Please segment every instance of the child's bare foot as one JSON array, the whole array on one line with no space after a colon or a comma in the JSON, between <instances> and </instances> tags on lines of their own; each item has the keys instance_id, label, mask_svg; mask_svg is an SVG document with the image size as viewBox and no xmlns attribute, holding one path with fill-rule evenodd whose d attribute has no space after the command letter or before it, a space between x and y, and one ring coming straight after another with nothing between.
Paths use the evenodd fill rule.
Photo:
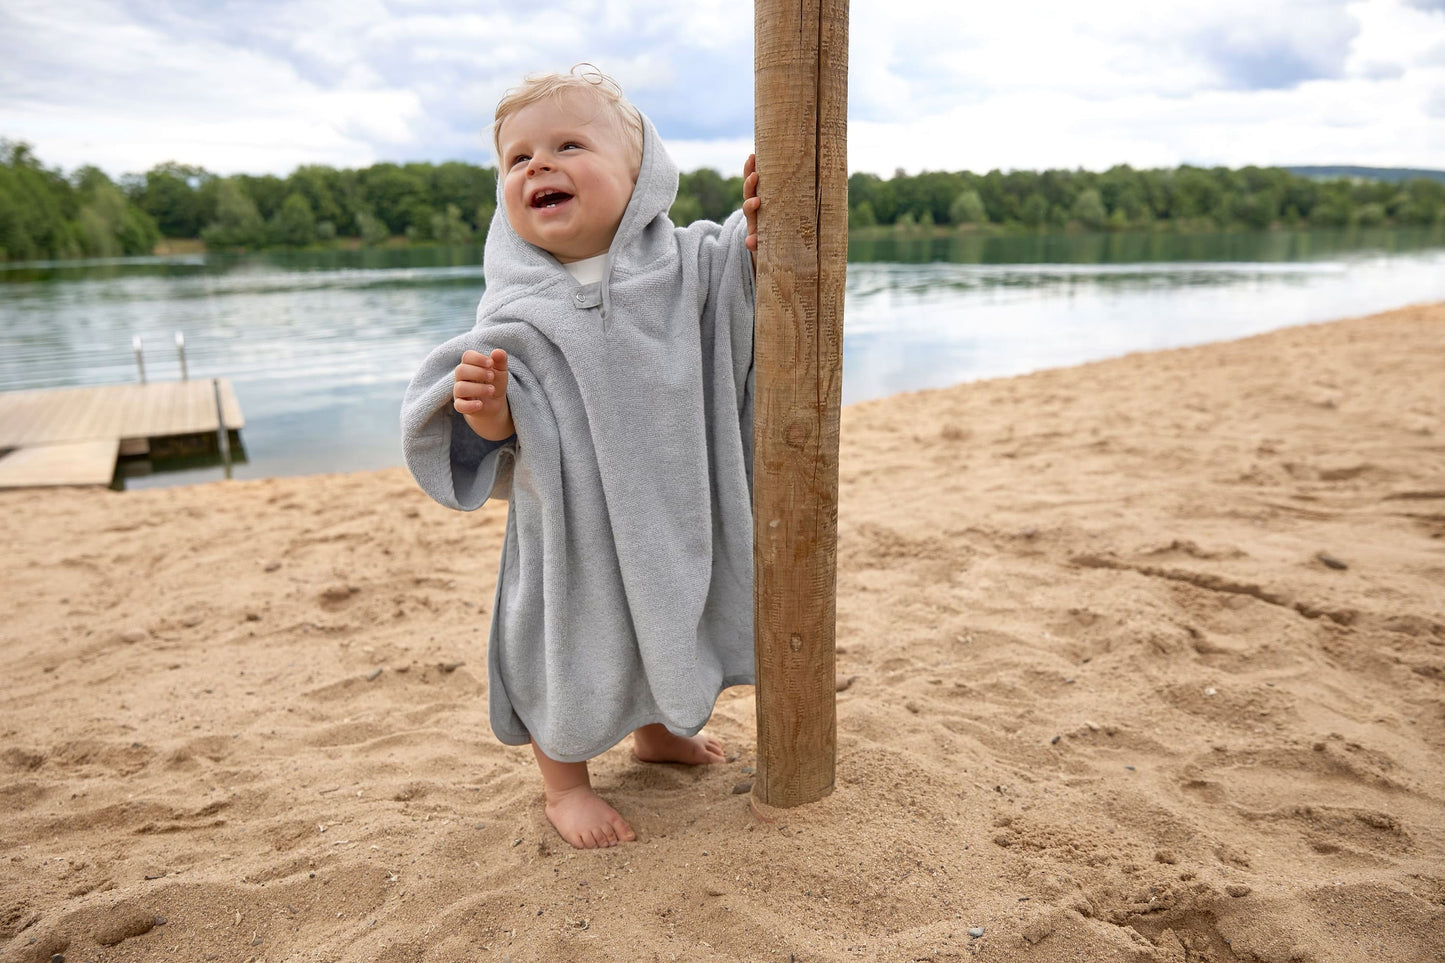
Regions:
<instances>
[{"instance_id":1,"label":"child's bare foot","mask_svg":"<svg viewBox=\"0 0 1445 963\"><path fill-rule=\"evenodd\" d=\"M585 762L564 763L548 758L534 742L532 747L544 782L545 813L557 832L570 844L577 848L601 848L636 840L636 834L616 810L595 794L591 787L588 767Z\"/></svg>"},{"instance_id":2,"label":"child's bare foot","mask_svg":"<svg viewBox=\"0 0 1445 963\"><path fill-rule=\"evenodd\" d=\"M640 760L646 762L668 762L695 765L704 765L725 762L724 748L718 740L700 733L691 737L677 736L661 724L651 724L633 731L633 754Z\"/></svg>"},{"instance_id":3,"label":"child's bare foot","mask_svg":"<svg viewBox=\"0 0 1445 963\"><path fill-rule=\"evenodd\" d=\"M575 847L583 849L612 847L621 842L635 841L636 836L629 824L587 785L581 785L565 790L544 790L546 816L562 838Z\"/></svg>"}]
</instances>

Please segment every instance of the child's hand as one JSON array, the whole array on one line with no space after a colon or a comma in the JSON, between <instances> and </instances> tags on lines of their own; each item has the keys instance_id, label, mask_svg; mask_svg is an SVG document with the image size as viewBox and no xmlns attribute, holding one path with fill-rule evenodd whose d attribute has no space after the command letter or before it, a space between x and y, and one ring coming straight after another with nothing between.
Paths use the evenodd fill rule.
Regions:
<instances>
[{"instance_id":1,"label":"child's hand","mask_svg":"<svg viewBox=\"0 0 1445 963\"><path fill-rule=\"evenodd\" d=\"M455 370L453 394L455 410L463 415L472 429L483 438L496 441L504 440L516 432L506 397L508 380L506 351L496 348L489 355L470 350L464 352L460 363Z\"/></svg>"},{"instance_id":2,"label":"child's hand","mask_svg":"<svg viewBox=\"0 0 1445 963\"><path fill-rule=\"evenodd\" d=\"M752 253L757 251L757 216L761 203L757 192L759 176L756 170L756 154L750 154L744 164L744 201L743 206L748 232L744 244Z\"/></svg>"}]
</instances>

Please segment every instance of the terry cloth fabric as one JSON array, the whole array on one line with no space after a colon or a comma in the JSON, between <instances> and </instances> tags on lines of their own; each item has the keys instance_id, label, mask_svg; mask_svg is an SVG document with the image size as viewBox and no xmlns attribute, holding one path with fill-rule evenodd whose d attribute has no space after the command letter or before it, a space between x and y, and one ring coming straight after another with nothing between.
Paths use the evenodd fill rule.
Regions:
<instances>
[{"instance_id":1,"label":"terry cloth fabric","mask_svg":"<svg viewBox=\"0 0 1445 963\"><path fill-rule=\"evenodd\" d=\"M473 330L440 346L426 359L407 390L401 417L406 463L421 487L444 506L471 511L493 496L510 501L491 624L488 673L491 726L502 743L521 745L533 740L554 760L573 762L599 755L639 726L659 722L678 735L694 735L706 722L723 687L753 683L751 474L754 281L741 211L722 225L704 222L677 229L668 218L679 175L646 118L639 179L609 251L601 283L579 285L552 256L520 239L506 220L500 195L484 251L485 290ZM503 444L480 440L452 408L453 373L465 349L508 351L508 398L517 434Z\"/></svg>"}]
</instances>

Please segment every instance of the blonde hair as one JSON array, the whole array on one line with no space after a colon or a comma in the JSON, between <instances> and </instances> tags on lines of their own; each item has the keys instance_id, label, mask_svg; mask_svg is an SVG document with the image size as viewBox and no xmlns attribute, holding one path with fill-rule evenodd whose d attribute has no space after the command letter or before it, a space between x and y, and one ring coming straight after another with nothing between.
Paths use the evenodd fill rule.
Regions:
<instances>
[{"instance_id":1,"label":"blonde hair","mask_svg":"<svg viewBox=\"0 0 1445 963\"><path fill-rule=\"evenodd\" d=\"M504 170L506 163L502 157L500 133L504 121L524 108L548 98L557 99L572 91L580 91L595 99L611 116L632 152L634 176L640 166L643 144L643 126L640 112L628 102L617 82L589 63L578 63L566 74L554 72L526 76L520 86L508 90L497 106L492 127L493 138L499 169Z\"/></svg>"}]
</instances>

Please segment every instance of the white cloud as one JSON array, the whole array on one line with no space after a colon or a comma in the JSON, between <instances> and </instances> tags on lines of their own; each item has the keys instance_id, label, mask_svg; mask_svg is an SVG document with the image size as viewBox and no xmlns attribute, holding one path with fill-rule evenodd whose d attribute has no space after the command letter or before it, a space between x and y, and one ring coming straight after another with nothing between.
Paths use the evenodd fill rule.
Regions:
<instances>
[{"instance_id":1,"label":"white cloud","mask_svg":"<svg viewBox=\"0 0 1445 963\"><path fill-rule=\"evenodd\" d=\"M743 165L747 157L754 149L752 137L714 140L674 140L667 142L666 147L668 153L681 170L691 171L705 166L720 171L725 178L741 174Z\"/></svg>"},{"instance_id":2,"label":"white cloud","mask_svg":"<svg viewBox=\"0 0 1445 963\"><path fill-rule=\"evenodd\" d=\"M850 167L887 175L893 170L1079 167L1102 169L1119 162L1147 168L1188 162L1229 164L1356 163L1445 167L1441 125L1428 116L1429 91L1441 89L1440 73L1418 64L1445 40L1445 20L1393 0L1284 0L1267 4L1246 0L1162 4L1149 0L1078 4L1025 0L984 8L937 5L926 0L894 0L888 4L854 9L854 33L863 32L852 63Z\"/></svg>"},{"instance_id":3,"label":"white cloud","mask_svg":"<svg viewBox=\"0 0 1445 963\"><path fill-rule=\"evenodd\" d=\"M380 147L415 144L421 112L414 92L375 85L363 64L344 64L350 84L327 88L300 75L289 60L268 49L239 47L204 36L180 38L153 24L119 21L113 7L89 2L62 9L44 4L12 4L18 27L4 42L12 63L27 74L15 82L6 76L0 130L7 136L33 140L43 161L68 167L97 162L114 172L143 169L170 158L221 172L284 172L304 162L351 166L373 162Z\"/></svg>"},{"instance_id":4,"label":"white cloud","mask_svg":"<svg viewBox=\"0 0 1445 963\"><path fill-rule=\"evenodd\" d=\"M525 6L493 0L312 0L201 7L181 0L6 0L0 7L0 136L30 140L44 162L68 168L94 162L117 174L173 159L219 171L285 172L304 162L359 167L380 159L492 161L487 129L496 100L525 73L590 61L612 74L655 122L684 170L704 164L731 174L751 147L753 7L714 0L544 0ZM1027 168L1198 163L1370 163L1445 168L1445 20L1439 0L1103 0L1089 5L1053 0L1018 0L996 5L917 0L853 0L850 36L850 165L854 170Z\"/></svg>"}]
</instances>

